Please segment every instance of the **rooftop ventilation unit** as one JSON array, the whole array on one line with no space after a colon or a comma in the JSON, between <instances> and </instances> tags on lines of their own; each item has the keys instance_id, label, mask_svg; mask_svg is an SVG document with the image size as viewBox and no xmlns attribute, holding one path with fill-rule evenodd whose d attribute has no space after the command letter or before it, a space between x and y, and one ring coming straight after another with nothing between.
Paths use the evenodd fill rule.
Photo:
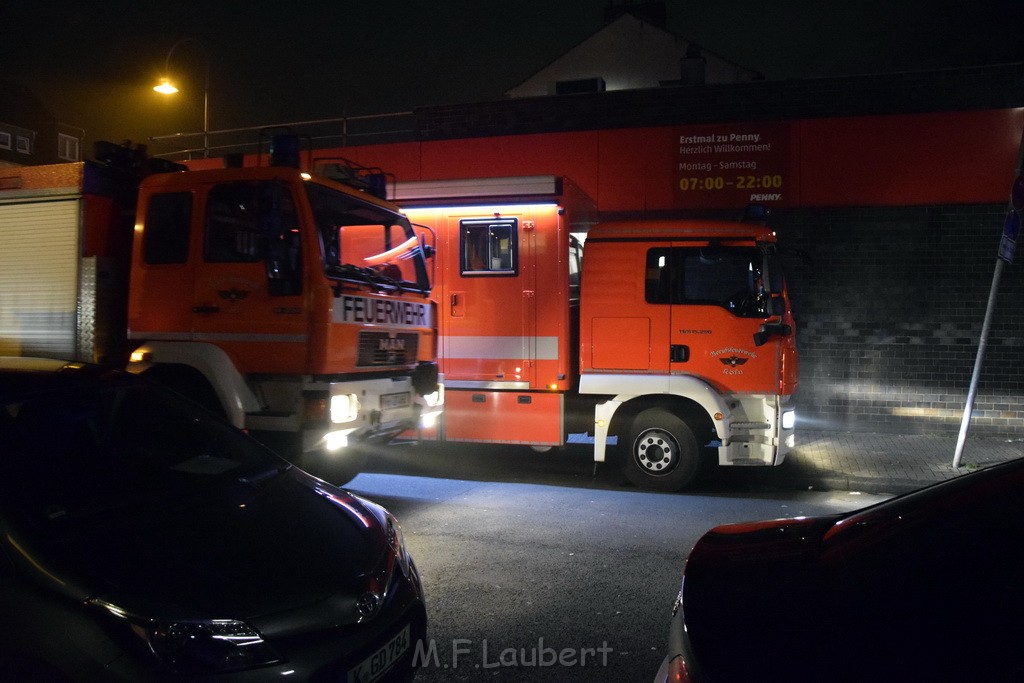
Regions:
<instances>
[{"instance_id":1,"label":"rooftop ventilation unit","mask_svg":"<svg viewBox=\"0 0 1024 683\"><path fill-rule=\"evenodd\" d=\"M604 79L600 77L582 79L570 80L556 82L555 87L555 95L561 95L606 92L606 85Z\"/></svg>"}]
</instances>

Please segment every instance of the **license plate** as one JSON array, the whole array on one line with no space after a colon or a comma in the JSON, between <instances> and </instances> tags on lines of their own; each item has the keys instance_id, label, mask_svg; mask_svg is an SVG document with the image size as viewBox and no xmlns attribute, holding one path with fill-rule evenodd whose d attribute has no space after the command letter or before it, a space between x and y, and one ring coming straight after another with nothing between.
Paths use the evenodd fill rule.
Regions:
<instances>
[{"instance_id":1,"label":"license plate","mask_svg":"<svg viewBox=\"0 0 1024 683\"><path fill-rule=\"evenodd\" d=\"M401 393L387 394L381 396L381 410L388 410L407 407L411 404L411 397L409 392L405 392Z\"/></svg>"},{"instance_id":2,"label":"license plate","mask_svg":"<svg viewBox=\"0 0 1024 683\"><path fill-rule=\"evenodd\" d=\"M380 679L410 647L410 626L406 625L403 629L381 648L348 672L347 683L372 683Z\"/></svg>"}]
</instances>

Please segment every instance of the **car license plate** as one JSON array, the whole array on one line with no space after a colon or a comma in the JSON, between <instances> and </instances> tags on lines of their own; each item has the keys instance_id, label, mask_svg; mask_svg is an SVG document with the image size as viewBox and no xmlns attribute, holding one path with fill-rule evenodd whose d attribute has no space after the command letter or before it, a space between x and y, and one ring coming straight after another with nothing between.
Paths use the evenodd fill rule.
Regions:
<instances>
[{"instance_id":1,"label":"car license plate","mask_svg":"<svg viewBox=\"0 0 1024 683\"><path fill-rule=\"evenodd\" d=\"M403 629L381 648L348 672L347 683L372 683L382 677L409 648L410 644L410 626L406 625Z\"/></svg>"},{"instance_id":2,"label":"car license plate","mask_svg":"<svg viewBox=\"0 0 1024 683\"><path fill-rule=\"evenodd\" d=\"M410 392L404 392L402 393L386 394L381 396L381 410L388 410L407 407L411 404Z\"/></svg>"}]
</instances>

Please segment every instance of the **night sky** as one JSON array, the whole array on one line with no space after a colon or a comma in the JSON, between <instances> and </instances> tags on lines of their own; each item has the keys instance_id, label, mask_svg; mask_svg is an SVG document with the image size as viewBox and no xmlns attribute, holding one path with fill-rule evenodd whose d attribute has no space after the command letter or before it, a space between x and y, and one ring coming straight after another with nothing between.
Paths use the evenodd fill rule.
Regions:
<instances>
[{"instance_id":1,"label":"night sky","mask_svg":"<svg viewBox=\"0 0 1024 683\"><path fill-rule=\"evenodd\" d=\"M0 5L0 87L9 92L28 87L61 122L84 128L87 144L96 139L147 141L150 136L202 129L202 84L207 62L210 70L209 114L211 130L407 110L423 105L493 100L601 28L609 0L517 0L514 4L483 0L388 0L204 1L100 0L74 3L63 0L7 0ZM857 2L762 0L715 1L667 0L668 29L772 80L929 69L1024 61L1024 0L861 0ZM185 38L172 55L171 69L187 81L182 92L171 98L152 92L172 45Z\"/></svg>"}]
</instances>

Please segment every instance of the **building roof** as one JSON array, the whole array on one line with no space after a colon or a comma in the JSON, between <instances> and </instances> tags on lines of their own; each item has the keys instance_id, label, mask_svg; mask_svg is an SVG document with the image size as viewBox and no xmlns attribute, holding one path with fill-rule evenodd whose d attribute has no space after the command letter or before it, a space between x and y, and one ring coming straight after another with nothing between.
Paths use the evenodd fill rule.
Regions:
<instances>
[{"instance_id":1,"label":"building roof","mask_svg":"<svg viewBox=\"0 0 1024 683\"><path fill-rule=\"evenodd\" d=\"M630 11L620 12L601 29L574 47L547 66L506 92L506 96L514 98L603 91L654 88L664 85L693 84L719 84L745 82L761 79L761 74L702 49L696 42L677 36L662 26Z\"/></svg>"}]
</instances>

